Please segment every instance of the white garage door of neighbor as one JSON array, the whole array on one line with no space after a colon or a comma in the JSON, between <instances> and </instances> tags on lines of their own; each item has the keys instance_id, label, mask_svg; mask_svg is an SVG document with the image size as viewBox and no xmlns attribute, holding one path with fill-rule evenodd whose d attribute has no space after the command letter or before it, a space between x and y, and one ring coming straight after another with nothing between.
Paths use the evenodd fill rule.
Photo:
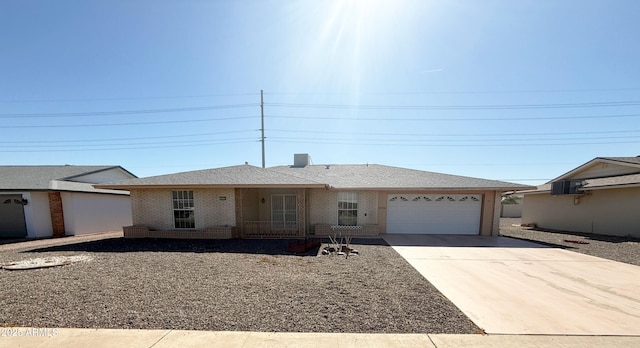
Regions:
<instances>
[{"instance_id":1,"label":"white garage door of neighbor","mask_svg":"<svg viewBox=\"0 0 640 348\"><path fill-rule=\"evenodd\" d=\"M482 195L452 194L419 195L415 194L393 194L387 196L387 234L460 234L479 235L482 200Z\"/></svg>"}]
</instances>

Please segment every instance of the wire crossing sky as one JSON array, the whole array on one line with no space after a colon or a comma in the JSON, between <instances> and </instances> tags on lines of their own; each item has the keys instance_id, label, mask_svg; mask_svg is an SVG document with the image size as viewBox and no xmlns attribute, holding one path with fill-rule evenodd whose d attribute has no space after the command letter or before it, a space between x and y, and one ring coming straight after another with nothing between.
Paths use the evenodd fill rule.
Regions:
<instances>
[{"instance_id":1,"label":"wire crossing sky","mask_svg":"<svg viewBox=\"0 0 640 348\"><path fill-rule=\"evenodd\" d=\"M30 2L7 0L0 5L0 38L4 48L0 58L0 165L68 164L115 164L143 176L248 163L261 166L260 90L264 90L266 166L290 164L294 153L310 153L315 164L374 163L529 184L541 184L597 156L640 156L640 47L637 43L639 2L632 0L607 1L497 0L484 1L376 0L262 0L194 2L174 1L80 1Z\"/></svg>"}]
</instances>

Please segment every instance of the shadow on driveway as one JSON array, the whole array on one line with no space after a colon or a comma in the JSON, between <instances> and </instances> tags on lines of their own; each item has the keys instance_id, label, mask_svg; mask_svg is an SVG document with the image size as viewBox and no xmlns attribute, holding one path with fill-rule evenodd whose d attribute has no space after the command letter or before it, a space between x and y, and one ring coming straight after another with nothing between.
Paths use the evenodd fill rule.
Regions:
<instances>
[{"instance_id":1,"label":"shadow on driveway","mask_svg":"<svg viewBox=\"0 0 640 348\"><path fill-rule=\"evenodd\" d=\"M596 234L590 233L576 232L559 230L545 229L540 227L531 229L531 231L540 232L546 232L565 235L575 237L582 237L588 240L600 241L604 242L613 243L638 242L640 242L640 238L635 238L631 236L615 236Z\"/></svg>"},{"instance_id":2,"label":"shadow on driveway","mask_svg":"<svg viewBox=\"0 0 640 348\"><path fill-rule=\"evenodd\" d=\"M399 235L387 235L383 238L392 246L421 246L444 247L485 247L489 248L493 247L504 248L544 248L552 246L555 247L557 246L550 244L543 245L537 242L515 238L498 237L490 236L454 235Z\"/></svg>"},{"instance_id":3,"label":"shadow on driveway","mask_svg":"<svg viewBox=\"0 0 640 348\"><path fill-rule=\"evenodd\" d=\"M576 247L552 243L538 240L534 239L530 239L522 237L508 236L500 236L503 238L507 238L521 241L539 244L543 246L568 250L577 249Z\"/></svg>"}]
</instances>

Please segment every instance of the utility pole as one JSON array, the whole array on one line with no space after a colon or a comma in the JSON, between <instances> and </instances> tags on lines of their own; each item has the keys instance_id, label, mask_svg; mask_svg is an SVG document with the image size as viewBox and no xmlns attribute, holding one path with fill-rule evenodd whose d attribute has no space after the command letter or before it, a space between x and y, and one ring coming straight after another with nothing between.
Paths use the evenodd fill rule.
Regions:
<instances>
[{"instance_id":1,"label":"utility pole","mask_svg":"<svg viewBox=\"0 0 640 348\"><path fill-rule=\"evenodd\" d=\"M263 90L261 90L260 93L260 97L261 101L260 105L261 111L261 135L262 155L262 168L265 168L265 146L264 125L264 107Z\"/></svg>"}]
</instances>

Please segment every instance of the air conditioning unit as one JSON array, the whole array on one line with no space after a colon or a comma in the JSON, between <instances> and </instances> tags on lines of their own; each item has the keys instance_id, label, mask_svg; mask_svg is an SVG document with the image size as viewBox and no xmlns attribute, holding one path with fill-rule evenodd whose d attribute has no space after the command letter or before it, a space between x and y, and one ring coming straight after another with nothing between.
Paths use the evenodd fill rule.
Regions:
<instances>
[{"instance_id":1,"label":"air conditioning unit","mask_svg":"<svg viewBox=\"0 0 640 348\"><path fill-rule=\"evenodd\" d=\"M581 189L585 182L581 179L574 179L572 180L560 180L552 183L551 190L551 195L559 195L578 194L582 193Z\"/></svg>"}]
</instances>

